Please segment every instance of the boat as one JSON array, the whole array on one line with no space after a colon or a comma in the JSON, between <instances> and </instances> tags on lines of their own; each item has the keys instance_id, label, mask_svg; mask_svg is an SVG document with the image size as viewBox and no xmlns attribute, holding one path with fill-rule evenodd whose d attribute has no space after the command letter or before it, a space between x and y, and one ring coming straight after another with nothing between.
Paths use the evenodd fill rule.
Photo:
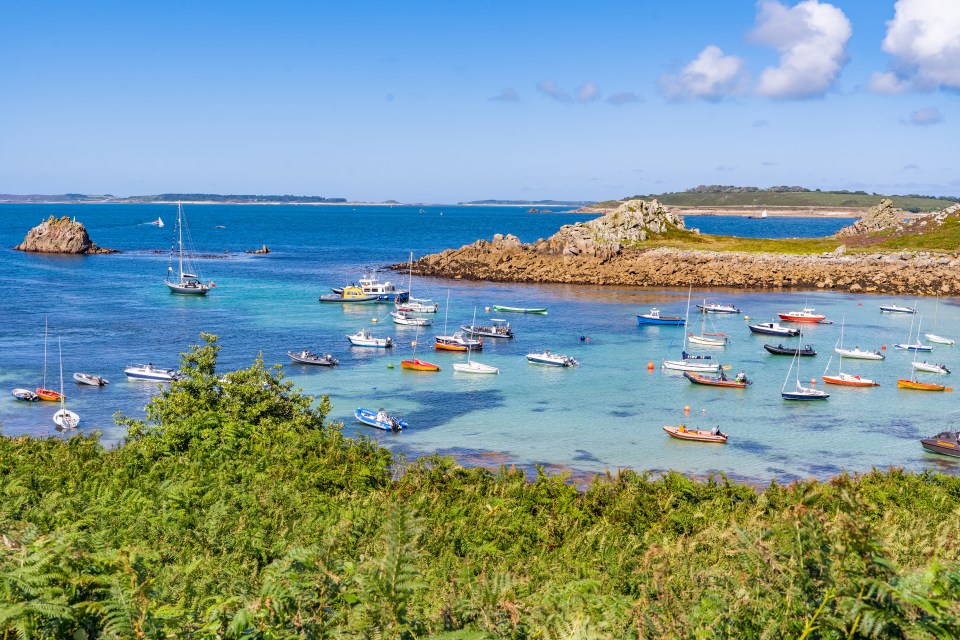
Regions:
<instances>
[{"instance_id":1,"label":"boat","mask_svg":"<svg viewBox=\"0 0 960 640\"><path fill-rule=\"evenodd\" d=\"M158 217L156 220L148 222L146 224L151 225L158 226L156 227L163 228L164 226L164 222L163 224L162 218Z\"/></svg>"},{"instance_id":2,"label":"boat","mask_svg":"<svg viewBox=\"0 0 960 640\"><path fill-rule=\"evenodd\" d=\"M547 314L547 308L523 308L498 305L493 305L492 308L497 311L512 313L534 314L545 315Z\"/></svg>"},{"instance_id":3,"label":"boat","mask_svg":"<svg viewBox=\"0 0 960 640\"><path fill-rule=\"evenodd\" d=\"M376 274L370 274L359 279L359 285L365 295L373 295L377 302L403 302L407 300L410 292L397 289L390 281L380 282Z\"/></svg>"},{"instance_id":4,"label":"boat","mask_svg":"<svg viewBox=\"0 0 960 640\"><path fill-rule=\"evenodd\" d=\"M920 325L922 322L922 317L918 323L917 337L916 342L898 343L894 344L894 348L898 350L905 350L917 352L932 352L932 347L923 344L919 342L920 329ZM911 322L910 332L908 336L908 341L913 339L913 318Z\"/></svg>"},{"instance_id":5,"label":"boat","mask_svg":"<svg viewBox=\"0 0 960 640\"><path fill-rule=\"evenodd\" d=\"M701 385L731 388L745 388L752 383L742 371L733 379L727 378L722 369L717 376L711 376L689 371L685 371L683 375L692 383Z\"/></svg>"},{"instance_id":6,"label":"boat","mask_svg":"<svg viewBox=\"0 0 960 640\"><path fill-rule=\"evenodd\" d=\"M171 382L182 377L178 371L171 369L165 369L154 367L151 362L146 364L134 365L125 369L125 374L129 379L154 381L163 382Z\"/></svg>"},{"instance_id":7,"label":"boat","mask_svg":"<svg viewBox=\"0 0 960 640\"><path fill-rule=\"evenodd\" d=\"M413 312L398 311L390 312L395 324L406 326L427 326L432 325L433 321L432 319L409 315Z\"/></svg>"},{"instance_id":8,"label":"boat","mask_svg":"<svg viewBox=\"0 0 960 640\"><path fill-rule=\"evenodd\" d=\"M214 285L210 283L203 283L191 263L189 253L185 255L183 238L185 223L183 217L181 204L178 200L178 208L177 221L175 227L173 245L170 252L167 277L164 281L172 293L182 295L206 295ZM176 253L178 261L178 277L174 280L174 257Z\"/></svg>"},{"instance_id":9,"label":"boat","mask_svg":"<svg viewBox=\"0 0 960 640\"><path fill-rule=\"evenodd\" d=\"M354 334L346 336L352 346L383 348L389 348L395 346L391 337L382 338L376 338L364 328Z\"/></svg>"},{"instance_id":10,"label":"boat","mask_svg":"<svg viewBox=\"0 0 960 640\"><path fill-rule=\"evenodd\" d=\"M437 350L458 351L477 351L482 349L483 343L482 338L476 338L469 337L463 330L459 330L450 335L445 335L435 336L434 348Z\"/></svg>"},{"instance_id":11,"label":"boat","mask_svg":"<svg viewBox=\"0 0 960 640\"><path fill-rule=\"evenodd\" d=\"M840 347L836 347L834 350L835 353L839 354L843 357L858 359L873 360L884 360L885 356L881 352L876 350L872 351L866 350L861 350L858 345L852 349L848 349Z\"/></svg>"},{"instance_id":12,"label":"boat","mask_svg":"<svg viewBox=\"0 0 960 640\"><path fill-rule=\"evenodd\" d=\"M843 372L842 367L843 354L840 353L838 366L838 370L836 374L828 374L832 357L828 362L824 370L822 377L825 383L842 386L865 387L880 386L876 381L856 375ZM842 320L841 329L841 334L836 347L842 350L844 331L844 323Z\"/></svg>"},{"instance_id":13,"label":"boat","mask_svg":"<svg viewBox=\"0 0 960 640\"><path fill-rule=\"evenodd\" d=\"M728 436L720 431L718 426L710 430L694 430L688 429L682 424L678 426L662 426L663 430L672 437L683 440L713 443L727 443Z\"/></svg>"},{"instance_id":14,"label":"boat","mask_svg":"<svg viewBox=\"0 0 960 640\"><path fill-rule=\"evenodd\" d=\"M399 418L390 416L382 409L376 412L363 408L358 408L355 412L355 416L358 421L364 424L387 431L398 431L409 426L407 422Z\"/></svg>"},{"instance_id":15,"label":"boat","mask_svg":"<svg viewBox=\"0 0 960 640\"><path fill-rule=\"evenodd\" d=\"M104 386L110 383L109 381L102 377L80 372L73 373L73 379L78 383L91 386Z\"/></svg>"},{"instance_id":16,"label":"boat","mask_svg":"<svg viewBox=\"0 0 960 640\"><path fill-rule=\"evenodd\" d=\"M924 361L922 362L913 362L911 367L915 370L939 374L948 374L952 372L943 364L928 363Z\"/></svg>"},{"instance_id":17,"label":"boat","mask_svg":"<svg viewBox=\"0 0 960 640\"><path fill-rule=\"evenodd\" d=\"M939 344L950 345L950 346L954 345L956 341L950 338L941 336L935 333L926 333L925 336L928 341ZM935 309L934 330L936 330L938 317L939 299L939 293L937 296Z\"/></svg>"},{"instance_id":18,"label":"boat","mask_svg":"<svg viewBox=\"0 0 960 640\"><path fill-rule=\"evenodd\" d=\"M921 446L927 451L956 457L960 457L960 432L953 432L945 431L933 436L921 439Z\"/></svg>"},{"instance_id":19,"label":"boat","mask_svg":"<svg viewBox=\"0 0 960 640\"><path fill-rule=\"evenodd\" d=\"M317 355L311 351L305 349L298 352L292 351L287 352L289 357L296 362L304 364L324 366L333 366L339 364L339 360L330 354Z\"/></svg>"},{"instance_id":20,"label":"boat","mask_svg":"<svg viewBox=\"0 0 960 640\"><path fill-rule=\"evenodd\" d=\"M378 299L376 295L365 293L360 287L354 286L349 286L341 289L338 293L324 294L319 297L319 303L375 303Z\"/></svg>"},{"instance_id":21,"label":"boat","mask_svg":"<svg viewBox=\"0 0 960 640\"><path fill-rule=\"evenodd\" d=\"M742 311L737 307L733 305L728 305L716 303L707 304L704 300L704 304L695 304L700 309L702 313L729 314L738 314Z\"/></svg>"},{"instance_id":22,"label":"boat","mask_svg":"<svg viewBox=\"0 0 960 640\"><path fill-rule=\"evenodd\" d=\"M898 388L914 390L931 391L943 392L944 391L951 391L953 389L937 383L932 383L922 382L917 379L917 349L913 349L912 377L908 379L898 379L897 384ZM920 328L919 323L917 335L919 336ZM912 333L912 322L911 324L911 335Z\"/></svg>"},{"instance_id":23,"label":"boat","mask_svg":"<svg viewBox=\"0 0 960 640\"><path fill-rule=\"evenodd\" d=\"M826 317L822 314L816 314L814 308L805 307L800 311L790 311L777 314L781 320L800 323L825 323Z\"/></svg>"},{"instance_id":24,"label":"boat","mask_svg":"<svg viewBox=\"0 0 960 640\"><path fill-rule=\"evenodd\" d=\"M12 395L18 399L18 400L32 402L39 401L40 399L38 395L33 391L23 388L16 388L12 390Z\"/></svg>"},{"instance_id":25,"label":"boat","mask_svg":"<svg viewBox=\"0 0 960 640\"><path fill-rule=\"evenodd\" d=\"M916 311L916 307L912 308L898 305L894 304L890 304L886 305L880 305L879 308L881 312L895 313L908 314L914 314Z\"/></svg>"},{"instance_id":26,"label":"boat","mask_svg":"<svg viewBox=\"0 0 960 640\"><path fill-rule=\"evenodd\" d=\"M46 319L45 321L44 350L43 379L41 387L36 388L35 392L39 399L45 401L57 401L61 400L62 390L59 392L47 388L46 383L47 359L47 345L48 327Z\"/></svg>"},{"instance_id":27,"label":"boat","mask_svg":"<svg viewBox=\"0 0 960 640\"><path fill-rule=\"evenodd\" d=\"M438 304L429 299L421 298L414 298L412 295L412 273L413 253L411 250L409 261L408 286L407 295L405 301L396 301L397 311L405 313L436 313L438 310Z\"/></svg>"},{"instance_id":28,"label":"boat","mask_svg":"<svg viewBox=\"0 0 960 640\"><path fill-rule=\"evenodd\" d=\"M775 322L766 322L752 325L748 325L751 332L758 334L782 336L787 337L797 336L801 333L797 329L781 326Z\"/></svg>"},{"instance_id":29,"label":"boat","mask_svg":"<svg viewBox=\"0 0 960 640\"><path fill-rule=\"evenodd\" d=\"M477 362L472 360L472 354L473 350L468 350L467 363L453 363L454 372L477 374L499 374L499 368ZM476 318L476 308L475 306L473 320L471 326L475 326Z\"/></svg>"},{"instance_id":30,"label":"boat","mask_svg":"<svg viewBox=\"0 0 960 640\"><path fill-rule=\"evenodd\" d=\"M548 350L538 353L528 353L526 357L529 363L561 367L575 367L580 363L571 356L553 353Z\"/></svg>"},{"instance_id":31,"label":"boat","mask_svg":"<svg viewBox=\"0 0 960 640\"><path fill-rule=\"evenodd\" d=\"M664 325L683 326L686 322L684 317L676 316L662 316L658 308L654 307L648 314L637 314L637 321L639 325Z\"/></svg>"},{"instance_id":32,"label":"boat","mask_svg":"<svg viewBox=\"0 0 960 640\"><path fill-rule=\"evenodd\" d=\"M681 356L681 360L677 361L663 359L662 366L667 369L685 371L692 371L702 373L717 372L722 370L721 366L717 363L711 362L707 364L706 360L711 360L711 356L707 355L695 355L689 354L685 351L687 340L687 334L684 333L683 338ZM688 303L685 317L681 319L681 324L686 324L689 316L692 288L688 291Z\"/></svg>"},{"instance_id":33,"label":"boat","mask_svg":"<svg viewBox=\"0 0 960 640\"><path fill-rule=\"evenodd\" d=\"M419 327L418 330L417 335L412 344L412 355L411 359L403 360L401 362L401 368L415 371L436 372L440 372L440 367L436 364L417 359L416 356L416 348L418 344L419 332Z\"/></svg>"},{"instance_id":34,"label":"boat","mask_svg":"<svg viewBox=\"0 0 960 640\"><path fill-rule=\"evenodd\" d=\"M804 387L800 382L800 368L798 356L795 354L793 358L781 391L781 395L784 400L823 400L829 398L829 393L810 387ZM795 388L787 391L787 383L794 365L796 365L796 371Z\"/></svg>"},{"instance_id":35,"label":"boat","mask_svg":"<svg viewBox=\"0 0 960 640\"><path fill-rule=\"evenodd\" d=\"M813 349L812 345L807 345L795 348L785 347L781 344L775 346L768 344L764 344L763 347L770 353L776 355L787 355L792 356L796 355L803 356L816 356L817 352Z\"/></svg>"},{"instance_id":36,"label":"boat","mask_svg":"<svg viewBox=\"0 0 960 640\"><path fill-rule=\"evenodd\" d=\"M461 325L461 330L467 334L473 336L500 338L513 338L514 336L510 324L504 320L493 318L489 326L485 325L481 326L475 325Z\"/></svg>"},{"instance_id":37,"label":"boat","mask_svg":"<svg viewBox=\"0 0 960 640\"><path fill-rule=\"evenodd\" d=\"M707 333L705 325L707 314L705 312L701 314L701 332L699 336L692 333L688 333L688 341L692 344L715 347L725 347L728 339L727 334L719 333ZM704 305L696 305L702 309L707 304L704 300Z\"/></svg>"},{"instance_id":38,"label":"boat","mask_svg":"<svg viewBox=\"0 0 960 640\"><path fill-rule=\"evenodd\" d=\"M78 414L66 408L66 397L63 393L63 379L62 356L62 350L60 338L58 336L58 350L60 357L60 409L54 414L52 419L57 426L63 429L75 429L79 425L80 419Z\"/></svg>"}]
</instances>

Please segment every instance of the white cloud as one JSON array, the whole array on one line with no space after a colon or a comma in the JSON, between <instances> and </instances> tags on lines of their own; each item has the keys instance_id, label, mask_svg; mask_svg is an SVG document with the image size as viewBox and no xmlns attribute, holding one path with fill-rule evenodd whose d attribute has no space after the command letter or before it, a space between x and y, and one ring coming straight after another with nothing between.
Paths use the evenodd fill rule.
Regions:
<instances>
[{"instance_id":1,"label":"white cloud","mask_svg":"<svg viewBox=\"0 0 960 640\"><path fill-rule=\"evenodd\" d=\"M776 49L780 55L779 66L766 68L761 74L756 91L759 95L784 99L800 99L822 96L832 88L847 61L846 46L852 34L851 23L838 7L815 0L805 0L793 7L788 7L775 0L762 0L759 6L757 25L751 35L753 40Z\"/></svg>"},{"instance_id":2,"label":"white cloud","mask_svg":"<svg viewBox=\"0 0 960 640\"><path fill-rule=\"evenodd\" d=\"M576 89L574 96L576 100L581 103L584 103L596 100L600 97L600 88L596 83L588 81Z\"/></svg>"},{"instance_id":3,"label":"white cloud","mask_svg":"<svg viewBox=\"0 0 960 640\"><path fill-rule=\"evenodd\" d=\"M512 88L506 87L501 90L499 94L498 94L488 99L491 101L512 102L520 102L519 94Z\"/></svg>"},{"instance_id":4,"label":"white cloud","mask_svg":"<svg viewBox=\"0 0 960 640\"><path fill-rule=\"evenodd\" d=\"M743 59L732 55L725 55L721 49L714 45L708 45L696 58L683 68L678 76L664 74L658 81L661 90L668 99L675 100L695 99L718 100L725 96L742 92L746 77Z\"/></svg>"},{"instance_id":5,"label":"white cloud","mask_svg":"<svg viewBox=\"0 0 960 640\"><path fill-rule=\"evenodd\" d=\"M546 79L537 83L536 90L544 95L560 102L568 103L572 102L585 103L599 99L601 94L600 87L595 83L591 81L587 81L577 88L573 95L563 90L554 80Z\"/></svg>"},{"instance_id":6,"label":"white cloud","mask_svg":"<svg viewBox=\"0 0 960 640\"><path fill-rule=\"evenodd\" d=\"M920 126L928 126L941 123L944 119L943 115L937 107L927 107L912 112L908 121L912 124Z\"/></svg>"},{"instance_id":7,"label":"white cloud","mask_svg":"<svg viewBox=\"0 0 960 640\"><path fill-rule=\"evenodd\" d=\"M896 95L904 93L909 89L909 85L905 82L896 74L892 72L874 72L868 85L868 89L872 92L882 94Z\"/></svg>"},{"instance_id":8,"label":"white cloud","mask_svg":"<svg viewBox=\"0 0 960 640\"><path fill-rule=\"evenodd\" d=\"M894 72L888 72L900 81L909 80L918 88L927 90L941 87L960 89L960 18L960 3L955 0L898 0L895 5L895 17L887 23L887 34L882 44L882 50L894 57Z\"/></svg>"}]
</instances>

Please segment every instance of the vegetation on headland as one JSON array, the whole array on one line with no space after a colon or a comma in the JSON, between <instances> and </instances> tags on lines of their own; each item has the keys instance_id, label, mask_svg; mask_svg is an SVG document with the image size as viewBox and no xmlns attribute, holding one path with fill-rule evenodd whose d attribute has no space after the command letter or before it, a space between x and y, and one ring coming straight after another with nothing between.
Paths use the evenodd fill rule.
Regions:
<instances>
[{"instance_id":1,"label":"vegetation on headland","mask_svg":"<svg viewBox=\"0 0 960 640\"><path fill-rule=\"evenodd\" d=\"M221 378L215 371L218 346L211 335L183 357L187 377L159 395L147 408L147 422L120 417L130 434L124 446L105 451L93 435L59 439L1 438L0 446L0 622L6 638L318 638L340 636L365 638L790 637L804 638L955 637L960 633L960 510L960 479L933 473L880 472L755 490L720 477L700 482L673 473L657 478L631 472L600 476L582 493L556 475L528 478L515 469L461 468L448 458L433 457L406 464L368 439L347 439L326 418L330 403L303 396L261 361Z\"/></svg>"}]
</instances>

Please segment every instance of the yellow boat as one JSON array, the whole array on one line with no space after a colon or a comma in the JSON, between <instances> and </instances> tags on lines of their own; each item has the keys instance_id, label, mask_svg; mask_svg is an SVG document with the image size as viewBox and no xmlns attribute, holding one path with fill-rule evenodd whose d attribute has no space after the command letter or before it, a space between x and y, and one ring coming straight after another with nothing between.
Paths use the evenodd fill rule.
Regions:
<instances>
[{"instance_id":1,"label":"yellow boat","mask_svg":"<svg viewBox=\"0 0 960 640\"><path fill-rule=\"evenodd\" d=\"M433 372L440 371L440 367L438 365L417 359L413 359L411 360L405 360L401 361L401 368L416 371L426 371Z\"/></svg>"},{"instance_id":2,"label":"yellow boat","mask_svg":"<svg viewBox=\"0 0 960 640\"><path fill-rule=\"evenodd\" d=\"M371 303L377 301L377 296L365 293L360 287L354 286L349 286L344 288L340 294L335 293L322 295L319 298L319 302L324 303Z\"/></svg>"},{"instance_id":3,"label":"yellow boat","mask_svg":"<svg viewBox=\"0 0 960 640\"><path fill-rule=\"evenodd\" d=\"M931 391L952 391L952 388L946 387L943 385L932 383L927 383L919 382L915 380L899 379L897 383L898 388Z\"/></svg>"}]
</instances>

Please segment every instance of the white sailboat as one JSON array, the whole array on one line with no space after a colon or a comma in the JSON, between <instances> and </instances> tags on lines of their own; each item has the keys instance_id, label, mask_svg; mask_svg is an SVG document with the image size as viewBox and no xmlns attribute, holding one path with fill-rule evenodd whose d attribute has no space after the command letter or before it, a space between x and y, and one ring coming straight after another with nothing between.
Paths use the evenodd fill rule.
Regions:
<instances>
[{"instance_id":1,"label":"white sailboat","mask_svg":"<svg viewBox=\"0 0 960 640\"><path fill-rule=\"evenodd\" d=\"M681 356L681 360L663 360L662 363L663 368L682 371L689 371L702 373L719 371L722 367L717 363L709 363L704 361L710 360L712 356L694 356L686 352L687 334L688 333L684 332ZM692 290L692 286L688 292L688 302L685 319L685 326L687 326L689 315Z\"/></svg>"},{"instance_id":2,"label":"white sailboat","mask_svg":"<svg viewBox=\"0 0 960 640\"><path fill-rule=\"evenodd\" d=\"M184 248L184 223L181 204L178 200L178 212L174 235L173 246L171 247L167 278L164 281L172 293L184 295L206 295L214 285L210 283L203 283L191 263L189 254L185 255ZM174 263L174 254L177 254L178 274L175 278Z\"/></svg>"},{"instance_id":3,"label":"white sailboat","mask_svg":"<svg viewBox=\"0 0 960 640\"><path fill-rule=\"evenodd\" d=\"M806 387L800 384L798 350L791 360L791 364L784 382L781 392L782 398L786 400L820 400L829 398L829 394L823 391L810 387ZM795 388L788 391L787 386L793 366L796 365L796 371ZM800 337L802 342L802 328Z\"/></svg>"},{"instance_id":4,"label":"white sailboat","mask_svg":"<svg viewBox=\"0 0 960 640\"><path fill-rule=\"evenodd\" d=\"M844 386L864 387L879 386L879 383L871 379L863 378L857 375L846 373L842 371L842 363L844 351L843 347L844 325L844 320L842 320L841 327L841 334L835 351L839 354L839 360L837 373L833 375L827 375L832 359L832 355L825 368L822 378L826 383Z\"/></svg>"},{"instance_id":5,"label":"white sailboat","mask_svg":"<svg viewBox=\"0 0 960 640\"><path fill-rule=\"evenodd\" d=\"M925 336L928 341L935 343L949 345L954 345L956 341L950 338L941 336L935 333L926 333ZM936 331L938 317L939 295L937 295L935 310L934 329Z\"/></svg>"},{"instance_id":6,"label":"white sailboat","mask_svg":"<svg viewBox=\"0 0 960 640\"><path fill-rule=\"evenodd\" d=\"M78 414L67 409L65 405L66 399L63 393L63 375L61 342L58 335L58 350L60 354L60 409L53 415L53 420L58 427L65 429L75 429L79 424L80 418Z\"/></svg>"},{"instance_id":7,"label":"white sailboat","mask_svg":"<svg viewBox=\"0 0 960 640\"><path fill-rule=\"evenodd\" d=\"M471 359L472 355L473 349L469 349L467 363L454 363L453 365L455 372L478 374L499 374L499 368L477 362ZM472 325L470 326L475 326L476 314L476 305L475 307Z\"/></svg>"},{"instance_id":8,"label":"white sailboat","mask_svg":"<svg viewBox=\"0 0 960 640\"><path fill-rule=\"evenodd\" d=\"M438 310L438 304L429 299L419 298L412 297L412 269L413 253L411 250L409 262L408 287L408 294L406 302L396 302L395 305L400 313L436 313Z\"/></svg>"},{"instance_id":9,"label":"white sailboat","mask_svg":"<svg viewBox=\"0 0 960 640\"><path fill-rule=\"evenodd\" d=\"M707 334L705 331L705 326L707 311L701 314L701 332L699 336L692 333L687 334L690 344L697 344L705 346L720 347L724 347L727 342L727 338L725 334L715 333ZM701 309L705 309L707 306L705 299Z\"/></svg>"},{"instance_id":10,"label":"white sailboat","mask_svg":"<svg viewBox=\"0 0 960 640\"><path fill-rule=\"evenodd\" d=\"M918 328L916 342L909 342L909 340L913 340L913 319L911 319L911 325L907 343L895 343L893 348L900 350L907 350L916 352L921 351L927 352L932 351L932 347L920 343L919 339L922 317L918 322Z\"/></svg>"}]
</instances>

